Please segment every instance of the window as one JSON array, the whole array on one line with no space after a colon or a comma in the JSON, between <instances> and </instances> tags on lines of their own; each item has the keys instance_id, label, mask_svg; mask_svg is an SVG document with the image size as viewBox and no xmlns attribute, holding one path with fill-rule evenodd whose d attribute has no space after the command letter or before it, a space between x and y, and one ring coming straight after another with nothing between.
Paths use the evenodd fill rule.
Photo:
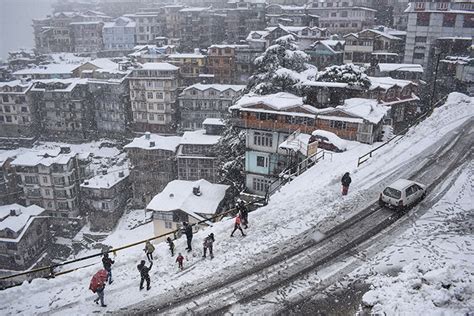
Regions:
<instances>
[{"instance_id":1,"label":"window","mask_svg":"<svg viewBox=\"0 0 474 316\"><path fill-rule=\"evenodd\" d=\"M397 199L401 198L401 191L388 187L383 191L383 194L389 197Z\"/></svg>"},{"instance_id":2,"label":"window","mask_svg":"<svg viewBox=\"0 0 474 316\"><path fill-rule=\"evenodd\" d=\"M4 112L10 113L11 111L10 106L5 105L4 108Z\"/></svg>"},{"instance_id":3,"label":"window","mask_svg":"<svg viewBox=\"0 0 474 316\"><path fill-rule=\"evenodd\" d=\"M38 178L35 176L25 176L25 183L28 184L38 184Z\"/></svg>"},{"instance_id":4,"label":"window","mask_svg":"<svg viewBox=\"0 0 474 316\"><path fill-rule=\"evenodd\" d=\"M456 14L447 13L449 14L443 14L443 27L454 27L455 25L456 18Z\"/></svg>"},{"instance_id":5,"label":"window","mask_svg":"<svg viewBox=\"0 0 474 316\"><path fill-rule=\"evenodd\" d=\"M45 184L49 183L48 182L48 177L47 176L43 176L42 179Z\"/></svg>"},{"instance_id":6,"label":"window","mask_svg":"<svg viewBox=\"0 0 474 316\"><path fill-rule=\"evenodd\" d=\"M266 159L267 161L266 157L262 156L257 156L257 166L260 167L266 167L267 163L266 165Z\"/></svg>"},{"instance_id":7,"label":"window","mask_svg":"<svg viewBox=\"0 0 474 316\"><path fill-rule=\"evenodd\" d=\"M152 99L153 97L153 93L151 92L147 92L147 97L148 99Z\"/></svg>"},{"instance_id":8,"label":"window","mask_svg":"<svg viewBox=\"0 0 474 316\"><path fill-rule=\"evenodd\" d=\"M330 124L331 128L338 129L346 129L347 127L346 122L340 121L331 121Z\"/></svg>"},{"instance_id":9,"label":"window","mask_svg":"<svg viewBox=\"0 0 474 316\"><path fill-rule=\"evenodd\" d=\"M54 184L57 185L65 185L65 179L62 177L54 177L53 180Z\"/></svg>"},{"instance_id":10,"label":"window","mask_svg":"<svg viewBox=\"0 0 474 316\"><path fill-rule=\"evenodd\" d=\"M413 56L414 59L423 59L425 58L425 54L423 53L414 53Z\"/></svg>"},{"instance_id":11,"label":"window","mask_svg":"<svg viewBox=\"0 0 474 316\"><path fill-rule=\"evenodd\" d=\"M425 12L423 13L417 13L417 26L429 26L430 22L430 13L425 13Z\"/></svg>"},{"instance_id":12,"label":"window","mask_svg":"<svg viewBox=\"0 0 474 316\"><path fill-rule=\"evenodd\" d=\"M157 92L156 94L156 98L159 99L163 99L163 93L161 92Z\"/></svg>"},{"instance_id":13,"label":"window","mask_svg":"<svg viewBox=\"0 0 474 316\"><path fill-rule=\"evenodd\" d=\"M109 207L108 203L102 202L102 209L106 209L105 210L109 209Z\"/></svg>"},{"instance_id":14,"label":"window","mask_svg":"<svg viewBox=\"0 0 474 316\"><path fill-rule=\"evenodd\" d=\"M270 180L269 180L262 178L253 178L252 184L253 186L253 190L263 192L268 190L270 184Z\"/></svg>"},{"instance_id":15,"label":"window","mask_svg":"<svg viewBox=\"0 0 474 316\"><path fill-rule=\"evenodd\" d=\"M59 209L68 209L68 203L66 202L60 202L60 200L57 204Z\"/></svg>"},{"instance_id":16,"label":"window","mask_svg":"<svg viewBox=\"0 0 474 316\"><path fill-rule=\"evenodd\" d=\"M472 15L465 14L464 17L463 27L466 28L474 28L474 15L470 14Z\"/></svg>"},{"instance_id":17,"label":"window","mask_svg":"<svg viewBox=\"0 0 474 316\"><path fill-rule=\"evenodd\" d=\"M352 60L352 52L345 52L344 55L344 59L347 60Z\"/></svg>"},{"instance_id":18,"label":"window","mask_svg":"<svg viewBox=\"0 0 474 316\"><path fill-rule=\"evenodd\" d=\"M415 38L415 42L420 43L426 43L427 39L427 37L425 36L416 36Z\"/></svg>"},{"instance_id":19,"label":"window","mask_svg":"<svg viewBox=\"0 0 474 316\"><path fill-rule=\"evenodd\" d=\"M410 186L410 187L406 189L406 195L407 197L417 192L417 187L414 185Z\"/></svg>"},{"instance_id":20,"label":"window","mask_svg":"<svg viewBox=\"0 0 474 316\"><path fill-rule=\"evenodd\" d=\"M172 222L166 221L165 222L165 228L168 229L172 229Z\"/></svg>"},{"instance_id":21,"label":"window","mask_svg":"<svg viewBox=\"0 0 474 316\"><path fill-rule=\"evenodd\" d=\"M9 99L8 95L3 95L2 98L3 102L7 103L9 100Z\"/></svg>"},{"instance_id":22,"label":"window","mask_svg":"<svg viewBox=\"0 0 474 316\"><path fill-rule=\"evenodd\" d=\"M254 132L254 145L268 147L272 147L273 145L273 135L270 133Z\"/></svg>"}]
</instances>

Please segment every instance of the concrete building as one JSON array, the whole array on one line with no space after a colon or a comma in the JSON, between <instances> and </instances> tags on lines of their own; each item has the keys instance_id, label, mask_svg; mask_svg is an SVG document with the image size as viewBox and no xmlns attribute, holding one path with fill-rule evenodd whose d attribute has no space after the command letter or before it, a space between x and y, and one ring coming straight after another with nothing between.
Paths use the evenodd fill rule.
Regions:
<instances>
[{"instance_id":1,"label":"concrete building","mask_svg":"<svg viewBox=\"0 0 474 316\"><path fill-rule=\"evenodd\" d=\"M182 85L187 86L198 82L201 80L199 75L205 73L206 67L206 55L201 54L197 48L194 53L175 53L167 56L168 62L178 67L179 67L179 71Z\"/></svg>"},{"instance_id":2,"label":"concrete building","mask_svg":"<svg viewBox=\"0 0 474 316\"><path fill-rule=\"evenodd\" d=\"M77 53L88 53L95 54L103 49L103 38L102 34L104 23L101 21L83 21L79 22L74 22L70 23L71 30L73 42L73 51Z\"/></svg>"},{"instance_id":3,"label":"concrete building","mask_svg":"<svg viewBox=\"0 0 474 316\"><path fill-rule=\"evenodd\" d=\"M333 34L345 34L351 32L357 32L363 29L372 27L375 22L375 16L376 10L372 8L372 0L349 0L345 1L335 0L327 0L323 2L319 0L312 0L308 5L307 11L315 15L319 16L319 27L326 28Z\"/></svg>"},{"instance_id":4,"label":"concrete building","mask_svg":"<svg viewBox=\"0 0 474 316\"><path fill-rule=\"evenodd\" d=\"M163 133L173 133L176 129L176 105L179 76L179 68L169 63L145 63L138 69L134 69L129 77L130 95L132 110L132 128L134 131L143 132L147 131Z\"/></svg>"},{"instance_id":5,"label":"concrete building","mask_svg":"<svg viewBox=\"0 0 474 316\"><path fill-rule=\"evenodd\" d=\"M289 5L273 4L269 4L266 8L266 14L265 14L268 27L269 26L276 26L280 25L291 26L307 26L311 27L319 25L319 17L313 14L309 14L306 9L306 5L301 6Z\"/></svg>"},{"instance_id":6,"label":"concrete building","mask_svg":"<svg viewBox=\"0 0 474 316\"><path fill-rule=\"evenodd\" d=\"M124 147L130 159L130 181L132 186L133 202L137 207L145 207L155 195L163 190L166 185L177 177L175 155L176 150L180 142L181 138L176 136L160 136L155 134L145 133L145 135L135 139Z\"/></svg>"},{"instance_id":7,"label":"concrete building","mask_svg":"<svg viewBox=\"0 0 474 316\"><path fill-rule=\"evenodd\" d=\"M21 185L25 199L26 206L35 204L44 208L49 216L61 218L70 218L79 216L80 212L80 198L79 185L83 177L79 160L79 155L68 148L55 148L57 149L45 151L30 151L18 156L12 161L12 165L21 179Z\"/></svg>"},{"instance_id":8,"label":"concrete building","mask_svg":"<svg viewBox=\"0 0 474 316\"><path fill-rule=\"evenodd\" d=\"M136 28L136 23L132 19L125 17L119 17L113 22L108 22L104 23L102 34L103 34L103 38L104 50L109 51L132 51L136 44L135 34Z\"/></svg>"},{"instance_id":9,"label":"concrete building","mask_svg":"<svg viewBox=\"0 0 474 316\"><path fill-rule=\"evenodd\" d=\"M169 183L162 192L156 195L147 206L146 209L153 212L154 234L157 236L182 228L182 223L185 222L192 224L203 221L228 208L230 204L228 194L229 185L214 184L202 179L197 181L193 181L175 180ZM208 226L208 224L204 222L193 230ZM157 240L165 240L165 237Z\"/></svg>"},{"instance_id":10,"label":"concrete building","mask_svg":"<svg viewBox=\"0 0 474 316\"><path fill-rule=\"evenodd\" d=\"M408 18L407 34L404 63L411 64L421 64L425 70L425 78L429 79L434 72L438 51L436 51L436 40L440 38L456 38L463 37L472 39L474 32L474 3L471 1L445 1L441 2L432 0L430 1L417 1L411 2L407 10Z\"/></svg>"},{"instance_id":11,"label":"concrete building","mask_svg":"<svg viewBox=\"0 0 474 316\"><path fill-rule=\"evenodd\" d=\"M226 40L229 43L239 43L246 38L250 31L255 30L262 30L266 27L265 14L265 10L266 2L261 1L229 0L228 3L229 8L225 10L226 14L225 20Z\"/></svg>"},{"instance_id":12,"label":"concrete building","mask_svg":"<svg viewBox=\"0 0 474 316\"><path fill-rule=\"evenodd\" d=\"M80 185L83 208L88 216L88 220L90 224L91 231L112 231L123 214L127 202L131 195L130 185L128 180L129 176L129 171L127 167L116 170L105 170L101 173L85 181Z\"/></svg>"},{"instance_id":13,"label":"concrete building","mask_svg":"<svg viewBox=\"0 0 474 316\"><path fill-rule=\"evenodd\" d=\"M17 174L15 168L11 164L15 157L16 153L9 152L7 151L0 156L0 205L10 204L19 202L22 195L21 188L18 186L21 179Z\"/></svg>"},{"instance_id":14,"label":"concrete building","mask_svg":"<svg viewBox=\"0 0 474 316\"><path fill-rule=\"evenodd\" d=\"M42 208L36 205L25 207L18 204L11 204L9 205L0 206L0 269L17 270L25 270L31 267L41 256L50 242L50 237L48 225L48 219L42 216L46 211Z\"/></svg>"},{"instance_id":15,"label":"concrete building","mask_svg":"<svg viewBox=\"0 0 474 316\"><path fill-rule=\"evenodd\" d=\"M50 138L73 140L81 140L88 139L96 133L96 125L93 116L94 113L87 85L87 79L74 79L36 81L31 89L31 100L38 110L39 122L42 132L42 136L46 136Z\"/></svg>"},{"instance_id":16,"label":"concrete building","mask_svg":"<svg viewBox=\"0 0 474 316\"><path fill-rule=\"evenodd\" d=\"M229 84L234 83L235 79L236 59L236 51L237 47L242 45L230 45L224 44L222 45L211 45L208 49L208 55L207 64L208 72L214 75L215 83L225 84Z\"/></svg>"},{"instance_id":17,"label":"concrete building","mask_svg":"<svg viewBox=\"0 0 474 316\"><path fill-rule=\"evenodd\" d=\"M225 30L222 26L224 25L224 15L216 13L211 7L190 7L188 8L184 8L179 11L179 17L181 25L181 30L180 32L181 36L180 47L185 51L190 51L195 48L206 48L215 43L219 43L223 41L225 37Z\"/></svg>"},{"instance_id":18,"label":"concrete building","mask_svg":"<svg viewBox=\"0 0 474 316\"><path fill-rule=\"evenodd\" d=\"M29 91L33 85L32 83L19 80L7 82L0 82L0 137L31 137L34 133L34 111L31 105Z\"/></svg>"},{"instance_id":19,"label":"concrete building","mask_svg":"<svg viewBox=\"0 0 474 316\"><path fill-rule=\"evenodd\" d=\"M289 157L286 150L278 147L289 135L297 130L309 134L316 129L315 122L317 111L314 107L304 104L302 98L291 94L282 92L276 94L261 96L244 96L231 107L233 121L236 126L246 130L246 151L245 156L246 190L250 193L261 195L265 195L271 184L289 164Z\"/></svg>"},{"instance_id":20,"label":"concrete building","mask_svg":"<svg viewBox=\"0 0 474 316\"><path fill-rule=\"evenodd\" d=\"M181 130L195 130L203 128L202 122L207 118L226 118L228 115L228 109L241 94L245 86L241 85L202 84L195 84L184 89L182 93L178 96L179 107L181 115Z\"/></svg>"},{"instance_id":21,"label":"concrete building","mask_svg":"<svg viewBox=\"0 0 474 316\"><path fill-rule=\"evenodd\" d=\"M345 40L320 40L315 42L308 48L303 51L310 57L310 63L314 65L319 69L323 69L329 66L336 65L340 65L343 63L343 59Z\"/></svg>"},{"instance_id":22,"label":"concrete building","mask_svg":"<svg viewBox=\"0 0 474 316\"><path fill-rule=\"evenodd\" d=\"M154 44L154 41L157 36L163 36L163 16L158 11L154 10L154 11L143 12L139 12L134 14L128 14L124 16L130 18L135 21L135 25L136 43L139 45Z\"/></svg>"}]
</instances>

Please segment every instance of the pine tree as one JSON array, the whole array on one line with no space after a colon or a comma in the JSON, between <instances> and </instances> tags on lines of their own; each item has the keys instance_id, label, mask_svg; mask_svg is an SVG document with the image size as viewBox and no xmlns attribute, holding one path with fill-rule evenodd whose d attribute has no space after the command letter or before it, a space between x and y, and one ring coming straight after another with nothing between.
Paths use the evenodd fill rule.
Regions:
<instances>
[{"instance_id":1,"label":"pine tree","mask_svg":"<svg viewBox=\"0 0 474 316\"><path fill-rule=\"evenodd\" d=\"M353 64L347 64L343 65L339 65L327 67L325 70L320 72L317 77L316 81L331 82L335 82L346 83L352 86L360 87L362 89L368 89L371 84L370 80L365 73L365 68L357 66Z\"/></svg>"}]
</instances>

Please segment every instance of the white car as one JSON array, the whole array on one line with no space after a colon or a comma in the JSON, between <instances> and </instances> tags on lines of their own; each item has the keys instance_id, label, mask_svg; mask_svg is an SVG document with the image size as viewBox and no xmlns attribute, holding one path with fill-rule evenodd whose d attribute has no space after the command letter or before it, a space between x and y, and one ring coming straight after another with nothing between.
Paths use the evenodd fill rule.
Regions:
<instances>
[{"instance_id":1,"label":"white car","mask_svg":"<svg viewBox=\"0 0 474 316\"><path fill-rule=\"evenodd\" d=\"M379 200L379 205L384 206L395 207L401 209L409 207L415 204L424 198L426 194L426 186L411 180L399 179L390 185L386 187L380 195Z\"/></svg>"}]
</instances>

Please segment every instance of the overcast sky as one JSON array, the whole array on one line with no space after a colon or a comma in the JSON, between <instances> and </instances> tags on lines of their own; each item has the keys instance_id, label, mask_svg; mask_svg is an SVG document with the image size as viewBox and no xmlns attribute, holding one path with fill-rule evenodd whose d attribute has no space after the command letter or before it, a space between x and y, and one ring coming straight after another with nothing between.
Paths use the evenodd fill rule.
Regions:
<instances>
[{"instance_id":1,"label":"overcast sky","mask_svg":"<svg viewBox=\"0 0 474 316\"><path fill-rule=\"evenodd\" d=\"M56 0L0 0L0 58L5 59L7 56L8 51L15 50L22 47L27 48L34 48L34 41L32 23L32 18L42 18L47 16L45 15L52 13L51 5Z\"/></svg>"}]
</instances>

